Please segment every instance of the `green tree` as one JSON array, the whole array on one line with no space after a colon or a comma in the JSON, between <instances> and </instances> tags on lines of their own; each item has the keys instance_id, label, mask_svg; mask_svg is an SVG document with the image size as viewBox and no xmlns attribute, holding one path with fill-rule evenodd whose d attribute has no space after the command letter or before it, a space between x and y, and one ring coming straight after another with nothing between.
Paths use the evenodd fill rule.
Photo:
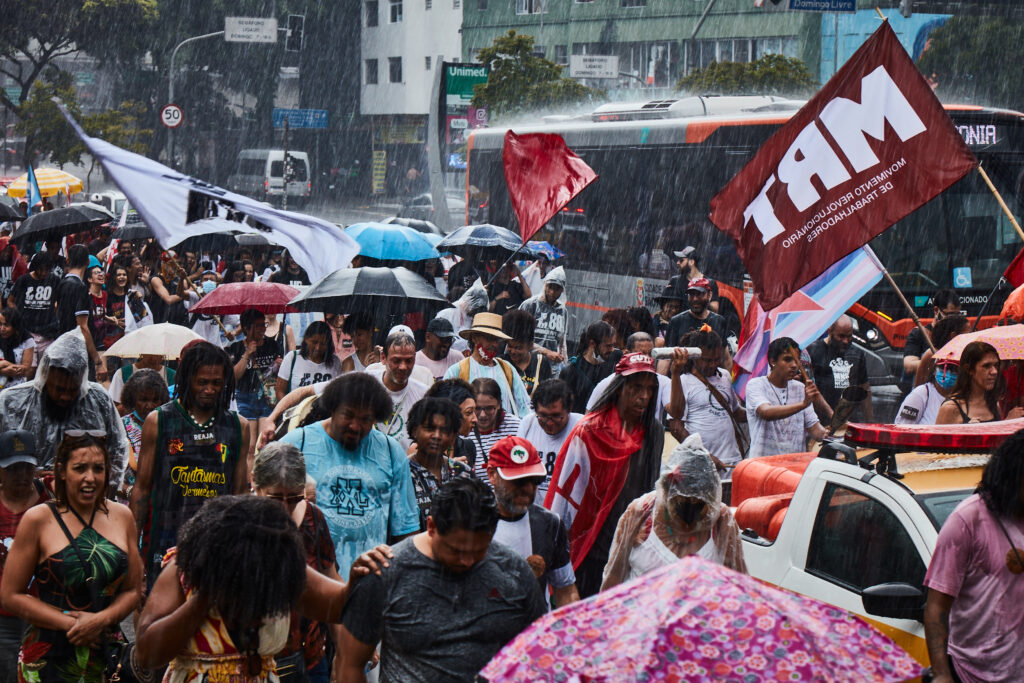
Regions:
<instances>
[{"instance_id":1,"label":"green tree","mask_svg":"<svg viewBox=\"0 0 1024 683\"><path fill-rule=\"evenodd\" d=\"M0 103L21 119L21 105L27 100L36 81L57 58L79 51L104 59L123 59L142 54L146 48L146 29L157 18L157 0L20 0L17 4L7 6L0 22L0 73L13 80L21 91L15 99L0 90Z\"/></svg>"},{"instance_id":2,"label":"green tree","mask_svg":"<svg viewBox=\"0 0 1024 683\"><path fill-rule=\"evenodd\" d=\"M755 94L762 95L808 95L818 87L818 83L802 60L775 54L768 54L751 63L725 62L713 62L707 68L696 71L682 78L676 85L679 89L700 93L713 93L725 95Z\"/></svg>"},{"instance_id":3,"label":"green tree","mask_svg":"<svg viewBox=\"0 0 1024 683\"><path fill-rule=\"evenodd\" d=\"M90 136L100 138L111 144L136 153L145 155L149 150L149 144L154 135L154 130L143 126L143 121L152 120L148 115L149 109L144 103L135 101L123 101L118 108L88 115L82 120L82 126ZM88 188L97 163L94 157L90 156L91 162L86 182ZM78 147L82 153L87 152L80 141Z\"/></svg>"},{"instance_id":4,"label":"green tree","mask_svg":"<svg viewBox=\"0 0 1024 683\"><path fill-rule=\"evenodd\" d=\"M71 74L49 66L35 83L28 98L22 102L18 110L21 119L15 126L16 132L26 137L26 160L30 160L38 153L49 157L52 163L62 166L67 163L80 163L84 149L73 129L69 126L53 100L58 97L76 119L80 119L81 113Z\"/></svg>"},{"instance_id":5,"label":"green tree","mask_svg":"<svg viewBox=\"0 0 1024 683\"><path fill-rule=\"evenodd\" d=\"M989 18L977 16L954 16L930 34L927 47L918 59L918 68L932 81L941 97L993 106L1019 109L1024 107L1024 73L1018 60L1010 57L1014 45L1020 45L1024 37L1024 22L1002 18Z\"/></svg>"},{"instance_id":6,"label":"green tree","mask_svg":"<svg viewBox=\"0 0 1024 683\"><path fill-rule=\"evenodd\" d=\"M479 62L489 67L488 82L475 86L472 104L477 107L486 106L496 115L506 114L537 108L547 108L577 104L603 96L602 91L589 88L572 79L563 76L561 66L550 60L533 54L534 37L510 30L507 34L497 37L491 46L481 49L478 55Z\"/></svg>"}]
</instances>

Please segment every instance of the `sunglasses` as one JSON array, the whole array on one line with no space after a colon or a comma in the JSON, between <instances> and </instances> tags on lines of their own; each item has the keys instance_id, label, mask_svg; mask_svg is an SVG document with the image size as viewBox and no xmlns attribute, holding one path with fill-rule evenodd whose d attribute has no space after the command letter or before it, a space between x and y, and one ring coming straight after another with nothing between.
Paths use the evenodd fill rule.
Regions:
<instances>
[{"instance_id":1,"label":"sunglasses","mask_svg":"<svg viewBox=\"0 0 1024 683\"><path fill-rule=\"evenodd\" d=\"M287 506L291 507L299 504L305 498L304 494L287 495L281 494L264 494L267 498L284 503Z\"/></svg>"},{"instance_id":2,"label":"sunglasses","mask_svg":"<svg viewBox=\"0 0 1024 683\"><path fill-rule=\"evenodd\" d=\"M513 485L517 487L532 484L539 487L544 483L546 477L526 477L508 481Z\"/></svg>"},{"instance_id":3,"label":"sunglasses","mask_svg":"<svg viewBox=\"0 0 1024 683\"><path fill-rule=\"evenodd\" d=\"M64 436L72 438L81 438L87 436L98 439L104 439L108 436L105 430L92 430L72 429L64 430Z\"/></svg>"}]
</instances>

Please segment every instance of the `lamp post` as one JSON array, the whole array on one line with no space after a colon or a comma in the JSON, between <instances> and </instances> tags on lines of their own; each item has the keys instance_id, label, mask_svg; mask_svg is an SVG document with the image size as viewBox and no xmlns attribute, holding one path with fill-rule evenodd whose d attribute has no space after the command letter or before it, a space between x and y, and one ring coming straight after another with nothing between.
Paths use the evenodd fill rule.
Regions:
<instances>
[{"instance_id":1,"label":"lamp post","mask_svg":"<svg viewBox=\"0 0 1024 683\"><path fill-rule=\"evenodd\" d=\"M188 43L200 40L224 35L225 31L219 31L188 38L180 42L173 50L170 59L168 77L168 105L174 102L174 64L177 53L179 49ZM173 154L173 129L168 128L166 149L167 161L168 166L174 169Z\"/></svg>"}]
</instances>

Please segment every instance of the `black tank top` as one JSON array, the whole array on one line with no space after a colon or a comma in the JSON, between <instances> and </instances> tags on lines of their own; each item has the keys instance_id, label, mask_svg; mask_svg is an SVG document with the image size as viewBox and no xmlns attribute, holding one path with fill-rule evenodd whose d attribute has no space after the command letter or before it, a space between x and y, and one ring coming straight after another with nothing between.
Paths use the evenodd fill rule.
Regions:
<instances>
[{"instance_id":1,"label":"black tank top","mask_svg":"<svg viewBox=\"0 0 1024 683\"><path fill-rule=\"evenodd\" d=\"M158 408L158 433L155 453L156 459L153 475L148 533L144 534L143 555L151 583L159 570L163 553L176 544L176 535L182 524L192 517L207 499L232 494L235 466L241 454L241 425L236 413L223 411L205 428L200 428L176 399Z\"/></svg>"}]
</instances>

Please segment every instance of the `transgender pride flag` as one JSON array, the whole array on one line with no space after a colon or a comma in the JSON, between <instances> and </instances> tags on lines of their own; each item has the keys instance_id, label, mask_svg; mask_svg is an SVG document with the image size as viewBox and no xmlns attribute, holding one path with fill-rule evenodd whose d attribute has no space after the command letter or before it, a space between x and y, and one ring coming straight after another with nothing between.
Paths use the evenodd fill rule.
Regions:
<instances>
[{"instance_id":1,"label":"transgender pride flag","mask_svg":"<svg viewBox=\"0 0 1024 683\"><path fill-rule=\"evenodd\" d=\"M767 349L771 340L781 337L792 337L802 349L822 336L833 322L882 279L882 266L868 245L843 258L769 312L765 313L756 298L751 303L744 322L744 339L734 359L737 368L734 386L740 396L745 398L745 387L750 378L768 374Z\"/></svg>"}]
</instances>

